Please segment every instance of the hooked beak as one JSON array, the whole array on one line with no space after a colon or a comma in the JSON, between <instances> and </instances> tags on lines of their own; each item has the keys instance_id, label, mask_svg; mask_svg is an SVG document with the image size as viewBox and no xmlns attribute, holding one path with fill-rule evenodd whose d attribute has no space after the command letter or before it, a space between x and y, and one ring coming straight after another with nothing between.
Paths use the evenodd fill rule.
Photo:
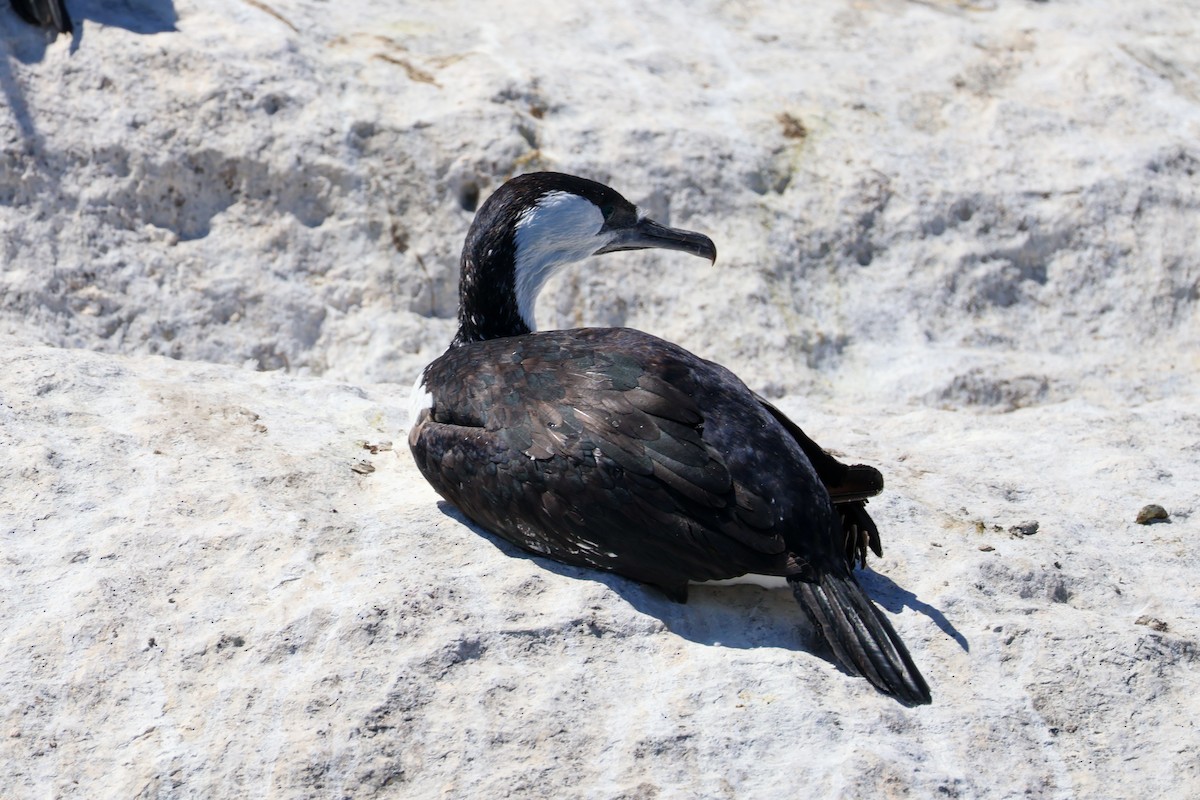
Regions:
<instances>
[{"instance_id":1,"label":"hooked beak","mask_svg":"<svg viewBox=\"0 0 1200 800\"><path fill-rule=\"evenodd\" d=\"M715 264L716 256L716 248L711 239L699 233L666 227L646 218L642 218L630 226L611 229L616 235L610 242L595 252L596 255L620 251L655 248L681 251L706 258Z\"/></svg>"}]
</instances>

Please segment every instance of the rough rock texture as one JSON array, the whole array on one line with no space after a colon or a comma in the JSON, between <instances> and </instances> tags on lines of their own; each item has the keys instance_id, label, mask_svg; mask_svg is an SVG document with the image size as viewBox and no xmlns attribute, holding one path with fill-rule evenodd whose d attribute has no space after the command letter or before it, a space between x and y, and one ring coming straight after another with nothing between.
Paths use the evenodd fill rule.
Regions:
<instances>
[{"instance_id":1,"label":"rough rock texture","mask_svg":"<svg viewBox=\"0 0 1200 800\"><path fill-rule=\"evenodd\" d=\"M385 4L294 0L67 2L78 30L53 42L0 5L0 781L5 797L929 797L1189 797L1200 793L1200 572L1194 554L1200 498L1200 16L1188 3L954 2ZM508 175L543 167L606 179L662 222L709 232L722 254L715 269L663 253L608 255L558 278L539 304L542 327L630 324L730 365L830 447L883 468L889 488L871 507L884 532L885 559L862 579L895 622L933 686L933 707L905 710L833 666L784 589L700 587L685 607L623 580L528 559L464 524L418 477L404 446L407 384L454 330L458 250L475 206ZM1147 527L1134 521L1143 506L1161 504L1170 519Z\"/></svg>"}]
</instances>

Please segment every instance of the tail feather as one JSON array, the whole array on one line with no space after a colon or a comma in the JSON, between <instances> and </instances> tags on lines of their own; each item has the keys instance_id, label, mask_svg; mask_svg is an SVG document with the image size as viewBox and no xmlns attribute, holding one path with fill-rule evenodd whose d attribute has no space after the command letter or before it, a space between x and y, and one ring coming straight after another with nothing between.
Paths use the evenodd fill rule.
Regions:
<instances>
[{"instance_id":1,"label":"tail feather","mask_svg":"<svg viewBox=\"0 0 1200 800\"><path fill-rule=\"evenodd\" d=\"M930 690L899 636L883 614L876 608L850 573L825 572L816 584L789 578L796 599L830 645L838 659L846 668L865 678L880 691L909 705L931 704Z\"/></svg>"}]
</instances>

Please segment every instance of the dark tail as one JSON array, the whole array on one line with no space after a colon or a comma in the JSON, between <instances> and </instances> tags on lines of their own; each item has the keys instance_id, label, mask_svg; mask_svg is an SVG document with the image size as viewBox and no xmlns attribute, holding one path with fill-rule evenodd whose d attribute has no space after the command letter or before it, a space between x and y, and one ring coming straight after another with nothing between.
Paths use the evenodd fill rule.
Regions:
<instances>
[{"instance_id":1,"label":"dark tail","mask_svg":"<svg viewBox=\"0 0 1200 800\"><path fill-rule=\"evenodd\" d=\"M882 692L910 706L931 703L930 690L900 638L887 619L871 602L850 572L842 574L824 573L817 584L789 578L796 599L830 645L840 662L849 670L865 678Z\"/></svg>"}]
</instances>

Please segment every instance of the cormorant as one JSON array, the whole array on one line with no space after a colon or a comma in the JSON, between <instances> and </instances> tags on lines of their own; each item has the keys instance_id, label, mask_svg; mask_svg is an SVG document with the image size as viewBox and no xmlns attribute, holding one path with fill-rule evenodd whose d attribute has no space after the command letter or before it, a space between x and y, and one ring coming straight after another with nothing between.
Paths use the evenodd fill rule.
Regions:
<instances>
[{"instance_id":1,"label":"cormorant","mask_svg":"<svg viewBox=\"0 0 1200 800\"><path fill-rule=\"evenodd\" d=\"M706 235L657 225L607 185L547 171L506 181L480 208L469 230L461 259L459 328L447 352L426 367L414 387L409 444L418 467L436 491L477 524L528 551L578 566L608 570L657 587L675 600L685 601L689 581L727 579L749 573L785 577L800 604L846 668L907 705L930 703L930 690L895 630L864 593L851 571L868 547L880 554L878 530L864 508L867 498L882 490L881 474L869 466L841 464L728 370L652 335L622 327L535 332L534 305L541 287L559 269L593 255L650 247L677 250L716 261L716 247Z\"/></svg>"}]
</instances>

